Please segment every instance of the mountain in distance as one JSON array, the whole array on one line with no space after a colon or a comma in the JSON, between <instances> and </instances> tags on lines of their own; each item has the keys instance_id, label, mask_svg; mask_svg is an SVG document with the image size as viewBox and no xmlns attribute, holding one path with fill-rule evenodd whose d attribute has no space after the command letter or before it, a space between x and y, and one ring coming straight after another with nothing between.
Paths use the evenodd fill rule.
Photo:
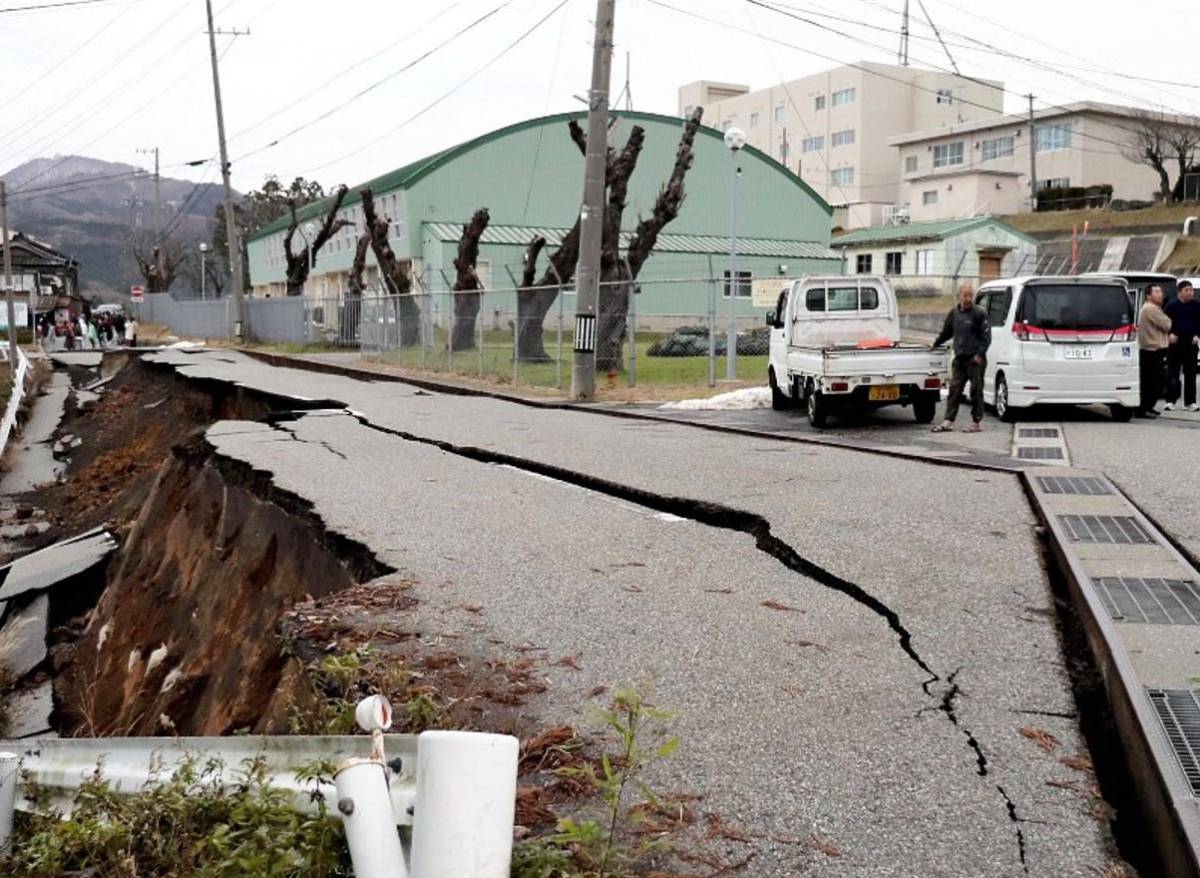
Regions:
<instances>
[{"instance_id":1,"label":"mountain in distance","mask_svg":"<svg viewBox=\"0 0 1200 878\"><path fill-rule=\"evenodd\" d=\"M152 241L155 224L155 198L153 174L135 166L77 156L32 159L3 175L9 190L9 221L12 228L41 240L80 262L80 283L85 294L127 291L131 285L143 283L132 255L133 240ZM214 212L223 195L220 184L200 183L163 176L160 182L162 225L170 227L170 237L195 255L200 242L211 242ZM189 284L182 276L172 289L182 289Z\"/></svg>"}]
</instances>

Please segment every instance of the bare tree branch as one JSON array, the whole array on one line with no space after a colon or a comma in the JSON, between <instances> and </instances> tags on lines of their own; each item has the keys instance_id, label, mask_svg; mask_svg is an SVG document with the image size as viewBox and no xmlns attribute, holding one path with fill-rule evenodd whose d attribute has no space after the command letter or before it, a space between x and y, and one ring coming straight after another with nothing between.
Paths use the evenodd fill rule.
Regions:
<instances>
[{"instance_id":1,"label":"bare tree branch","mask_svg":"<svg viewBox=\"0 0 1200 878\"><path fill-rule=\"evenodd\" d=\"M336 191L334 199L326 212L320 228L312 239L307 241L305 249L297 253L293 249L294 235L298 228L297 207L295 198L289 198L288 203L290 214L289 226L283 242L286 264L287 286L287 295L300 295L312 269L316 263L318 252L340 229L352 224L348 220L340 219L336 216L348 192L347 186L340 185Z\"/></svg>"}]
</instances>

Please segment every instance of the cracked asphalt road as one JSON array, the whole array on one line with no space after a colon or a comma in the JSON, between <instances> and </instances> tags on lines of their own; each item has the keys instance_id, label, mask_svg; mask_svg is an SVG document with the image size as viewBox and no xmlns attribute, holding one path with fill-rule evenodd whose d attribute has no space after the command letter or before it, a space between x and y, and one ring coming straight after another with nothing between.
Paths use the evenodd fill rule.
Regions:
<instances>
[{"instance_id":1,"label":"cracked asphalt road","mask_svg":"<svg viewBox=\"0 0 1200 878\"><path fill-rule=\"evenodd\" d=\"M267 366L239 355L167 352L147 359L170 364L186 375L229 381L283 395L337 400L353 412L316 412L276 426L224 421L208 431L218 452L271 473L279 486L311 501L326 525L368 545L382 560L419 580L420 612L448 634L543 646L548 656L576 655L581 671L553 667L541 719L584 725L584 695L594 687L652 679L661 701L674 709L684 746L656 780L659 788L703 794L699 809L778 840L760 840L750 875L1087 875L1107 861L1103 827L1087 814L1088 800L1047 782L1081 780L1058 757L1084 753L1029 511L1014 477L844 451L703 432L685 426L612 419L585 413L538 410L490 399L436 395L393 383L373 383ZM814 832L838 845L844 856L831 858L785 842ZM1019 732L1033 726L1054 736L1058 746L1046 753ZM465 602L484 607L480 616L454 609ZM911 656L903 648L900 629L911 634ZM765 600L795 608L771 610Z\"/></svg>"}]
</instances>

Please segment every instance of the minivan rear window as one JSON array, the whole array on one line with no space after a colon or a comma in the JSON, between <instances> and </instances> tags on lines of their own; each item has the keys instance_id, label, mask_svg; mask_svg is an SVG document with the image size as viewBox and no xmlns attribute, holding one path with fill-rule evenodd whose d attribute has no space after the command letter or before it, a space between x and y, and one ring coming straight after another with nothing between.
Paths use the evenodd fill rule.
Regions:
<instances>
[{"instance_id":1,"label":"minivan rear window","mask_svg":"<svg viewBox=\"0 0 1200 878\"><path fill-rule=\"evenodd\" d=\"M1075 285L1038 284L1026 288L1023 293L1020 311L1020 321L1034 327L1045 329L1084 330L1116 329L1134 323L1131 303L1124 289L1113 284L1095 285Z\"/></svg>"}]
</instances>

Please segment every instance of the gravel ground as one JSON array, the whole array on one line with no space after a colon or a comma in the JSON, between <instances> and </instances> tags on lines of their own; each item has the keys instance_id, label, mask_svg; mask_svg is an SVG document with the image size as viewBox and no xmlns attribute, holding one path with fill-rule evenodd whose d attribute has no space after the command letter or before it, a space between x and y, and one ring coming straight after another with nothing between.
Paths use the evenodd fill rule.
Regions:
<instances>
[{"instance_id":1,"label":"gravel ground","mask_svg":"<svg viewBox=\"0 0 1200 878\"><path fill-rule=\"evenodd\" d=\"M188 371L284 393L343 400L376 427L512 454L655 493L722 504L765 517L774 534L819 568L858 585L898 614L922 660L942 678L922 693L923 671L902 652L896 634L870 609L757 551L750 536L688 521L665 520L642 506L409 442L337 415L309 416L285 426L293 435L253 425L217 425L211 434L220 451L272 472L279 485L312 500L328 525L368 544L387 561L418 578L428 607L479 602L486 634L511 643L527 640L579 658L583 672L556 672L543 715L579 720L580 695L594 686L652 676L664 702L676 708L687 754L664 782L706 795L703 807L750 828L790 839L818 831L846 852L832 859L783 843L764 843L748 875L1021 875L1017 835L1022 834L1031 875L1085 875L1105 862L1103 828L1086 814L1087 800L1046 781L1072 779L1057 757L1083 753L1032 528L1032 516L1012 476L943 468L852 452L706 433L681 426L610 419L584 413L541 411L500 401L418 393L410 388L266 367L233 355L171 354ZM1052 734L1055 752L1046 753L1020 732ZM948 701L955 719L938 709L953 673L958 690ZM763 600L779 601L803 612L769 610Z\"/></svg>"}]
</instances>

